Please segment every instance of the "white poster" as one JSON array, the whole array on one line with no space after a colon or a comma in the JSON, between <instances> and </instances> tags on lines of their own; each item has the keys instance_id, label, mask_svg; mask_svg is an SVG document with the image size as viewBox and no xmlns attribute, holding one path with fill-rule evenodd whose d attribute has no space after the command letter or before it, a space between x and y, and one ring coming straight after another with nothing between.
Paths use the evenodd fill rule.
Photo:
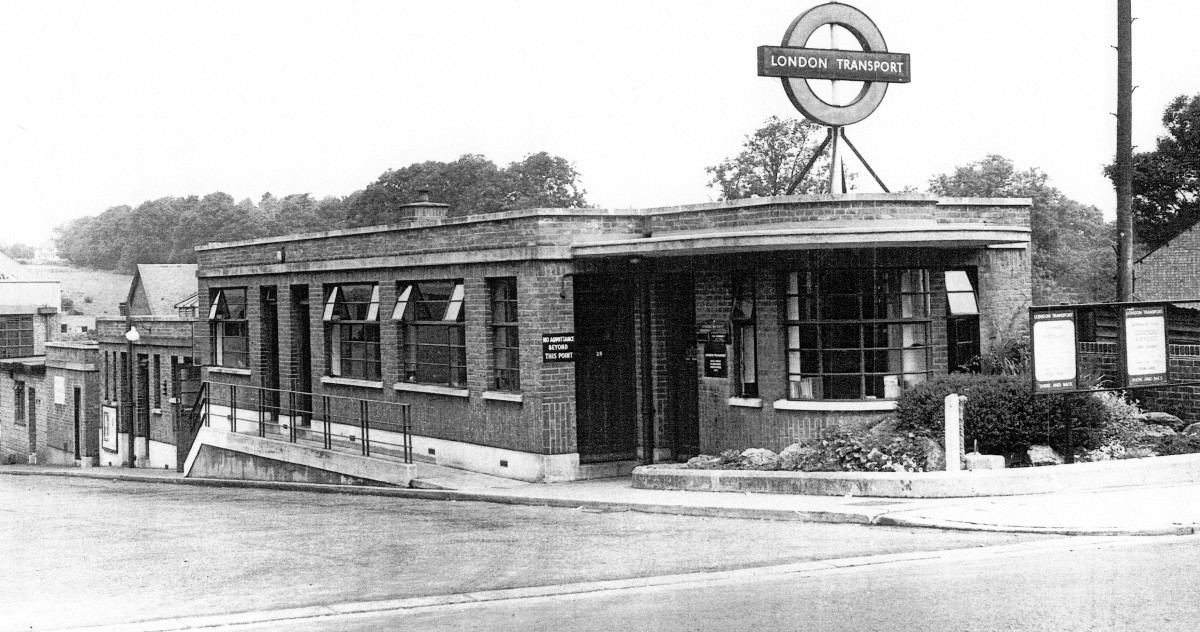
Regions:
<instances>
[{"instance_id":1,"label":"white poster","mask_svg":"<svg viewBox=\"0 0 1200 632\"><path fill-rule=\"evenodd\" d=\"M114 452L118 452L118 443L117 408L110 406L102 406L102 422L101 433L102 446L106 451Z\"/></svg>"},{"instance_id":2,"label":"white poster","mask_svg":"<svg viewBox=\"0 0 1200 632\"><path fill-rule=\"evenodd\" d=\"M1056 318L1047 314L1045 320L1036 320L1041 314L1037 314L1033 325L1034 378L1040 389L1060 389L1073 387L1077 372L1075 347L1076 341L1074 317Z\"/></svg>"},{"instance_id":3,"label":"white poster","mask_svg":"<svg viewBox=\"0 0 1200 632\"><path fill-rule=\"evenodd\" d=\"M1167 346L1164 308L1160 307L1127 309L1125 313L1125 344L1127 371L1130 386L1142 385L1166 380L1167 370Z\"/></svg>"},{"instance_id":4,"label":"white poster","mask_svg":"<svg viewBox=\"0 0 1200 632\"><path fill-rule=\"evenodd\" d=\"M55 376L53 385L54 387L54 403L58 405L66 405L66 385L65 378L61 376Z\"/></svg>"}]
</instances>

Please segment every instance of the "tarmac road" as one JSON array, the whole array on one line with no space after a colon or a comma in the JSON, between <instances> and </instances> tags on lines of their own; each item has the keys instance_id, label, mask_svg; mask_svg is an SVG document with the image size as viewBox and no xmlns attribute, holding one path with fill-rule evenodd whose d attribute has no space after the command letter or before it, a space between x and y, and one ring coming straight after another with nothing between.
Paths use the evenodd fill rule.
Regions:
<instances>
[{"instance_id":1,"label":"tarmac road","mask_svg":"<svg viewBox=\"0 0 1200 632\"><path fill-rule=\"evenodd\" d=\"M0 630L42 630L143 622L126 630L196 626L189 618L361 603L607 581L647 581L667 575L721 572L857 557L942 551L1048 540L1054 536L967 532L665 515L256 489L201 487L43 476L0 476Z\"/></svg>"}]
</instances>

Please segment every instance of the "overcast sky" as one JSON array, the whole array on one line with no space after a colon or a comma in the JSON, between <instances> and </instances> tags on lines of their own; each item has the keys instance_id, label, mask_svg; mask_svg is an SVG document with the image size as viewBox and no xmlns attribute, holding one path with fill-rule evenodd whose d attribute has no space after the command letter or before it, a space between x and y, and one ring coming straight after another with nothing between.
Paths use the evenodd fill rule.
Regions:
<instances>
[{"instance_id":1,"label":"overcast sky","mask_svg":"<svg viewBox=\"0 0 1200 632\"><path fill-rule=\"evenodd\" d=\"M0 1L0 211L5 219L0 241L41 243L65 220L155 198L221 191L257 201L264 192L346 196L390 168L477 152L502 165L543 149L575 162L591 203L608 208L650 207L712 200L704 168L738 151L743 138L771 115L796 115L778 80L756 77L756 46L779 43L790 21L814 3L758 0L570 0L283 2ZM1115 0L910 0L855 0L882 30L891 51L912 54L912 84L892 85L877 112L847 132L891 189L925 185L929 177L994 152L1045 171L1066 195L1112 213L1115 195L1100 169L1113 156L1115 131ZM1161 111L1173 95L1200 93L1200 67L1194 54L1200 3L1135 0L1134 143L1148 150L1161 130ZM860 178L861 191L876 190L869 178Z\"/></svg>"}]
</instances>

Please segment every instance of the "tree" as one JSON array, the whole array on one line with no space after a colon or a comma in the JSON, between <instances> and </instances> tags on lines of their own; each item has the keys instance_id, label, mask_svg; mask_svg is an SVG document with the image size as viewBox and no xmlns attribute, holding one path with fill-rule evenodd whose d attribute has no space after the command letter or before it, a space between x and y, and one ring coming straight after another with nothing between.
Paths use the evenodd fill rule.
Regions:
<instances>
[{"instance_id":1,"label":"tree","mask_svg":"<svg viewBox=\"0 0 1200 632\"><path fill-rule=\"evenodd\" d=\"M989 155L983 160L956 167L953 173L934 176L929 182L929 191L934 194L961 197L1032 197L1031 219L1032 265L1034 277L1034 304L1049 304L1061 302L1099 302L1113 299L1115 290L1112 279L1115 272L1113 229L1103 221L1102 213L1093 206L1081 204L1064 196L1057 188L1050 186L1048 175L1035 167L1019 172L1010 160L998 155Z\"/></svg>"},{"instance_id":2,"label":"tree","mask_svg":"<svg viewBox=\"0 0 1200 632\"><path fill-rule=\"evenodd\" d=\"M462 216L536 207L586 207L584 192L579 183L580 177L571 163L562 158L541 151L502 169L481 154L466 154L451 162L428 161L393 170L388 170L347 203L347 222L351 227L384 224L396 219L400 206L417 201L420 190L428 190L432 201L449 205L450 216Z\"/></svg>"},{"instance_id":3,"label":"tree","mask_svg":"<svg viewBox=\"0 0 1200 632\"><path fill-rule=\"evenodd\" d=\"M744 138L742 151L735 157L727 158L717 165L705 168L712 177L709 186L717 189L724 200L782 195L808 162L823 138L820 126L803 119L772 117L765 119L764 126ZM827 155L819 159L796 189L796 193L819 193L828 192L829 159Z\"/></svg>"},{"instance_id":4,"label":"tree","mask_svg":"<svg viewBox=\"0 0 1200 632\"><path fill-rule=\"evenodd\" d=\"M1167 241L1184 229L1200 220L1200 95L1191 96L1179 95L1166 106L1162 120L1166 132L1158 138L1153 151L1135 153L1133 157L1133 198L1132 203L1135 239L1145 247L1154 247ZM1105 170L1110 179L1115 177L1114 165L1108 165Z\"/></svg>"}]
</instances>

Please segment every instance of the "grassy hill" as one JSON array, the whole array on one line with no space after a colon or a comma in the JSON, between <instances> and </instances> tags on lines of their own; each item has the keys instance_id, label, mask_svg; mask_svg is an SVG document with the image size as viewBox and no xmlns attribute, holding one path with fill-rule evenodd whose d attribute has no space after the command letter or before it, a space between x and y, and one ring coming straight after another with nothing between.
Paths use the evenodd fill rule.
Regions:
<instances>
[{"instance_id":1,"label":"grassy hill","mask_svg":"<svg viewBox=\"0 0 1200 632\"><path fill-rule=\"evenodd\" d=\"M132 275L60 265L42 265L28 264L24 266L26 278L33 280L60 281L62 296L73 301L75 309L89 316L119 316L119 304L125 300L132 280Z\"/></svg>"}]
</instances>

